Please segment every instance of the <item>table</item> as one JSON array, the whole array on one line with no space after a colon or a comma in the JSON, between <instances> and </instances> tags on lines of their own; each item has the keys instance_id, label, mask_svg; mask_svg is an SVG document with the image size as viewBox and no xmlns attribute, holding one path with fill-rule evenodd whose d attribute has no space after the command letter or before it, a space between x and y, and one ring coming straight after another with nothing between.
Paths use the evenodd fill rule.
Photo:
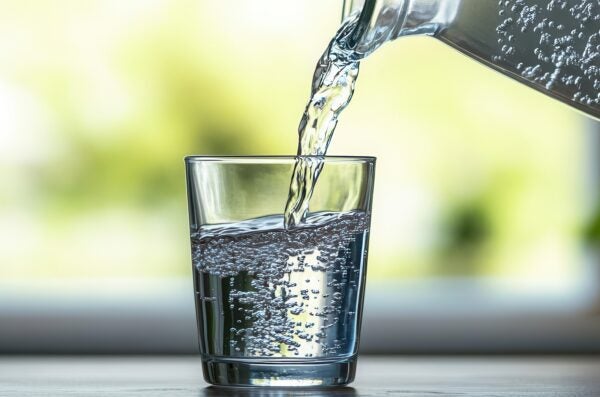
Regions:
<instances>
[{"instance_id":1,"label":"table","mask_svg":"<svg viewBox=\"0 0 600 397\"><path fill-rule=\"evenodd\" d=\"M202 379L199 356L69 356L0 356L0 396L145 396L203 397L208 396L258 396L262 397L289 396L397 396L406 397L481 396L510 397L551 396L600 396L600 356L580 357L516 357L492 356L470 357L407 357L403 356L385 357L360 357L356 382L351 387L328 390L293 391L282 389L267 391L263 389L246 389L226 390L207 386Z\"/></svg>"}]
</instances>

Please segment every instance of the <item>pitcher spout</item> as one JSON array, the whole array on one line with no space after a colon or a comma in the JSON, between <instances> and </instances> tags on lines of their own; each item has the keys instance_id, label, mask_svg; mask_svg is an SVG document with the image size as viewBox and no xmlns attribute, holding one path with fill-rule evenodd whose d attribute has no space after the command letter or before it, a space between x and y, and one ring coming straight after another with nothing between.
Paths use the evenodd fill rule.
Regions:
<instances>
[{"instance_id":1,"label":"pitcher spout","mask_svg":"<svg viewBox=\"0 0 600 397\"><path fill-rule=\"evenodd\" d=\"M348 43L359 57L365 57L374 51L384 43L401 36L418 34L423 35L434 35L445 27L456 16L460 1L456 0L344 0L343 16L344 20L351 17L358 18L355 30Z\"/></svg>"}]
</instances>

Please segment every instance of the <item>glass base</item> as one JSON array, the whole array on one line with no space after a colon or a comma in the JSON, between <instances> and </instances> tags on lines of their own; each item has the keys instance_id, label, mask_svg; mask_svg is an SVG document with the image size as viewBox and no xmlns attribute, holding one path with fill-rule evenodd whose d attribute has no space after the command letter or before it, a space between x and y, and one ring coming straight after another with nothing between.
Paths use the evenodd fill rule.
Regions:
<instances>
[{"instance_id":1,"label":"glass base","mask_svg":"<svg viewBox=\"0 0 600 397\"><path fill-rule=\"evenodd\" d=\"M350 383L354 380L356 368L356 356L332 360L314 359L276 360L258 359L246 360L209 357L203 357L203 371L205 380L211 384L219 386L242 387L315 387L342 386Z\"/></svg>"}]
</instances>

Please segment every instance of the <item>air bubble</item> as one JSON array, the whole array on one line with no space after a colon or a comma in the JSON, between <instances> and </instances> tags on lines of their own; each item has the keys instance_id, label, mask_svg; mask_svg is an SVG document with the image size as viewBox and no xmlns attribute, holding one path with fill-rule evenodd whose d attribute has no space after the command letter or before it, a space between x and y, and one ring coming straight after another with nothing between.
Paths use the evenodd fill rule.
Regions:
<instances>
[{"instance_id":1,"label":"air bubble","mask_svg":"<svg viewBox=\"0 0 600 397\"><path fill-rule=\"evenodd\" d=\"M597 24L590 23L591 20L600 21L600 2L596 0L550 0L545 7L538 7L539 2L532 0L518 0L508 3L499 3L499 14L504 18L496 29L499 51L490 57L493 62L516 65L516 71L543 90L552 91L555 96L567 98L590 107L600 105L598 97L598 88L595 83L594 71L600 60L600 33L597 28ZM531 47L530 43L538 43L537 47Z\"/></svg>"},{"instance_id":2,"label":"air bubble","mask_svg":"<svg viewBox=\"0 0 600 397\"><path fill-rule=\"evenodd\" d=\"M194 263L200 285L228 285L228 288L209 288L220 295L199 298L223 301L223 310L209 320L219 322L232 317L236 327L229 327L222 345L236 347L241 355L251 357L279 357L309 354L326 357L349 352L353 348L351 344L331 344L327 336L345 332L354 332L357 323L347 325L347 320L340 322L338 318L348 318L348 301L354 294L347 284L361 279L360 266L350 258L362 258L362 252L348 251L363 249L355 242L365 240L357 236L368 232L369 217L364 213L353 211L346 213L318 213L309 215L300 230L282 228L282 216L269 217L232 224L203 228L202 233L191 236ZM211 316L212 312L206 311L203 316ZM322 265L325 258L330 264ZM315 320L306 322L304 318Z\"/></svg>"}]
</instances>

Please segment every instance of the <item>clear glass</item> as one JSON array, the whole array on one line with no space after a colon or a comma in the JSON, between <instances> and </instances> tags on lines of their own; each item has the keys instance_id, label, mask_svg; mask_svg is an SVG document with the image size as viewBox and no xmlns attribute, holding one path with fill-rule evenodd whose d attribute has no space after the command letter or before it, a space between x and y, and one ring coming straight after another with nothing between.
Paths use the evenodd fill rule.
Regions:
<instances>
[{"instance_id":1,"label":"clear glass","mask_svg":"<svg viewBox=\"0 0 600 397\"><path fill-rule=\"evenodd\" d=\"M402 36L421 34L433 36L470 57L522 83L596 118L600 118L600 39L598 33L600 25L600 2L588 0L556 1L539 0L344 0L344 17L360 13L360 19L353 35L352 46L359 58L368 55L384 43Z\"/></svg>"},{"instance_id":2,"label":"clear glass","mask_svg":"<svg viewBox=\"0 0 600 397\"><path fill-rule=\"evenodd\" d=\"M323 167L310 202L309 213L304 223L288 229L283 227L283 214L296 157L210 157L194 156L186 158L186 166L193 268L199 342L205 380L211 384L227 386L335 386L348 384L354 379L364 292L375 161L372 157L306 157L307 161L323 162Z\"/></svg>"}]
</instances>

